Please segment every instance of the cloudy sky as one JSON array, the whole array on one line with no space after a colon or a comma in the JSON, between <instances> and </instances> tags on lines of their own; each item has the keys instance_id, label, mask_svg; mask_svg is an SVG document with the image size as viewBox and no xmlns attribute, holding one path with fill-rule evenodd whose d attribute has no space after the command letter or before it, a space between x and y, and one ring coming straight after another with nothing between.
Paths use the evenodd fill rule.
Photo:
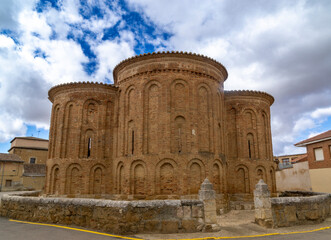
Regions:
<instances>
[{"instance_id":1,"label":"cloudy sky","mask_svg":"<svg viewBox=\"0 0 331 240\"><path fill-rule=\"evenodd\" d=\"M43 1L31 0L0 0L0 152L7 152L10 146L10 140L16 136L32 136L48 138L48 134L51 105L47 98L48 88L61 83L81 81L94 81L112 83L112 70L117 63L124 59L137 54L156 51L183 51L199 53L216 59L226 67L229 73L225 86L226 90L243 89L266 91L275 97L271 115L274 155L297 153L306 149L294 147L293 144L321 132L331 129L331 1L327 0L235 0L120 0L116 1L100 0L47 0Z\"/></svg>"}]
</instances>

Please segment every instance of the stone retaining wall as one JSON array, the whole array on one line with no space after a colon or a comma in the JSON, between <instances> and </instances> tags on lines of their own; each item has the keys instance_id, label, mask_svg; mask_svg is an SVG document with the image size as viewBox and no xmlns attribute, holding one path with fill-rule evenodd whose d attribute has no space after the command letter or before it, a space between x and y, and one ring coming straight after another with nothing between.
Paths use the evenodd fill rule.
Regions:
<instances>
[{"instance_id":1,"label":"stone retaining wall","mask_svg":"<svg viewBox=\"0 0 331 240\"><path fill-rule=\"evenodd\" d=\"M140 201L120 201L72 198L74 199L56 198L28 197L9 195L4 195L1 200L0 211L0 215L6 217L16 219L47 223L52 223L85 227L118 234L149 233L165 233L188 232L195 232L204 229L204 208L203 201L197 200L162 200Z\"/></svg>"},{"instance_id":2,"label":"stone retaining wall","mask_svg":"<svg viewBox=\"0 0 331 240\"><path fill-rule=\"evenodd\" d=\"M330 213L330 199L327 193L323 195L319 195L306 197L287 197L271 198L271 205L273 221L273 227L284 227L312 223L319 223L325 220Z\"/></svg>"},{"instance_id":3,"label":"stone retaining wall","mask_svg":"<svg viewBox=\"0 0 331 240\"><path fill-rule=\"evenodd\" d=\"M265 183L261 180L256 186L256 190L254 192L255 216L255 221L260 225L267 227L275 227L273 228L315 223L319 223L325 220L330 214L331 194L296 191L288 191L283 194L284 197L270 198L270 193Z\"/></svg>"}]
</instances>

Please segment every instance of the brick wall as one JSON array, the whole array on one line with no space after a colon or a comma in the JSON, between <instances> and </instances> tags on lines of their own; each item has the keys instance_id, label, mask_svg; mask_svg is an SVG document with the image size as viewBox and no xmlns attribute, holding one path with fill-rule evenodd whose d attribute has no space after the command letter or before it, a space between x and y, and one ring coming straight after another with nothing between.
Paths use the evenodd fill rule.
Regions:
<instances>
[{"instance_id":1,"label":"brick wall","mask_svg":"<svg viewBox=\"0 0 331 240\"><path fill-rule=\"evenodd\" d=\"M47 167L46 192L53 195L106 194L117 194L139 199L165 199L178 198L183 195L197 197L198 190L203 180L208 177L214 185L214 189L219 196L230 193L252 194L255 183L262 177L275 192L275 165L272 160L272 149L270 123L270 106L273 102L273 98L265 93L249 91L238 91L224 92L223 84L227 77L226 69L219 63L209 58L192 54L174 53L159 53L132 58L120 63L114 70L114 85L87 83L71 83L52 88L49 92L49 98L53 104L51 120L49 152Z\"/></svg>"},{"instance_id":2,"label":"brick wall","mask_svg":"<svg viewBox=\"0 0 331 240\"><path fill-rule=\"evenodd\" d=\"M310 169L327 168L331 168L331 154L330 152L331 140L327 140L327 141L320 142L307 145L307 152L308 156L309 166ZM316 149L317 148L322 148L323 150L324 160L322 161L317 161L315 160L315 156L314 149Z\"/></svg>"}]
</instances>

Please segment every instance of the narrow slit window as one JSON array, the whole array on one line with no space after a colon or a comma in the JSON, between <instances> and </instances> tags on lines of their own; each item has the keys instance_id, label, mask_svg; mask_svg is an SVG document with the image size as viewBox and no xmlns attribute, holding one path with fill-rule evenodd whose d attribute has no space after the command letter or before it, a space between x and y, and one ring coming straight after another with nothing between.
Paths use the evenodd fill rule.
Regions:
<instances>
[{"instance_id":1,"label":"narrow slit window","mask_svg":"<svg viewBox=\"0 0 331 240\"><path fill-rule=\"evenodd\" d=\"M178 152L180 153L182 151L182 147L181 134L181 128L179 128L178 131L178 137L179 135L178 140Z\"/></svg>"},{"instance_id":2,"label":"narrow slit window","mask_svg":"<svg viewBox=\"0 0 331 240\"><path fill-rule=\"evenodd\" d=\"M248 148L249 154L249 158L251 158L251 143L249 139L248 142Z\"/></svg>"},{"instance_id":3,"label":"narrow slit window","mask_svg":"<svg viewBox=\"0 0 331 240\"><path fill-rule=\"evenodd\" d=\"M134 131L132 131L132 156L134 153Z\"/></svg>"},{"instance_id":4,"label":"narrow slit window","mask_svg":"<svg viewBox=\"0 0 331 240\"><path fill-rule=\"evenodd\" d=\"M92 145L91 147L92 143L92 139L90 138L88 138L88 146L87 157L90 157L91 155L91 149Z\"/></svg>"}]
</instances>

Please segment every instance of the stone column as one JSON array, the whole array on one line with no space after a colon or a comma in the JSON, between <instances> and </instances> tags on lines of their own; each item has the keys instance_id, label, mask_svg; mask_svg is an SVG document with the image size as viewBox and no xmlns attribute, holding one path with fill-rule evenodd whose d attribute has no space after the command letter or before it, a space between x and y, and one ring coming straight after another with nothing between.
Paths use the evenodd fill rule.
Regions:
<instances>
[{"instance_id":1,"label":"stone column","mask_svg":"<svg viewBox=\"0 0 331 240\"><path fill-rule=\"evenodd\" d=\"M199 198L202 202L203 200L204 208L204 216L205 226L203 230L204 231L219 231L220 229L219 225L217 224L216 203L216 197L214 189L213 191L213 186L211 182L210 182L207 177L201 185L199 192Z\"/></svg>"},{"instance_id":2,"label":"stone column","mask_svg":"<svg viewBox=\"0 0 331 240\"><path fill-rule=\"evenodd\" d=\"M273 227L272 212L271 206L270 191L268 190L268 186L261 178L258 183L256 185L254 192L254 196L255 216L255 222L260 225L266 227Z\"/></svg>"}]
</instances>

